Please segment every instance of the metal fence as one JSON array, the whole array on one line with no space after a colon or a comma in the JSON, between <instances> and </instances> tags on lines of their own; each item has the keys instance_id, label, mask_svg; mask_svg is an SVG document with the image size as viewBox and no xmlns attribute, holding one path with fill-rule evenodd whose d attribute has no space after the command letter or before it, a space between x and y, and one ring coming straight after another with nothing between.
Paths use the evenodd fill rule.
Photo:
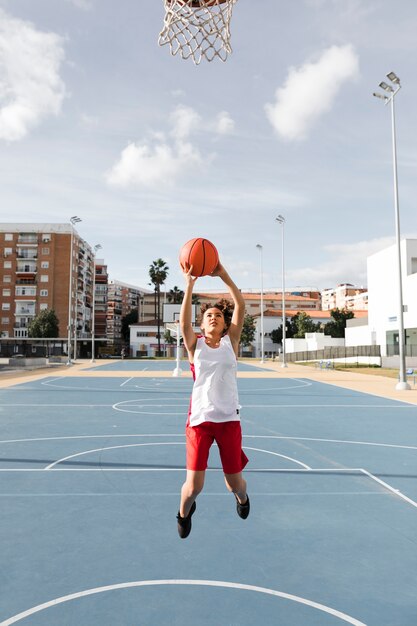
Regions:
<instances>
[{"instance_id":1,"label":"metal fence","mask_svg":"<svg viewBox=\"0 0 417 626\"><path fill-rule=\"evenodd\" d=\"M328 347L321 350L306 351L302 351L290 353L286 353L286 360L291 362L300 361L309 361L320 360L337 359L361 357L381 357L380 345L369 345L367 346L355 346L341 347L343 346Z\"/></svg>"}]
</instances>

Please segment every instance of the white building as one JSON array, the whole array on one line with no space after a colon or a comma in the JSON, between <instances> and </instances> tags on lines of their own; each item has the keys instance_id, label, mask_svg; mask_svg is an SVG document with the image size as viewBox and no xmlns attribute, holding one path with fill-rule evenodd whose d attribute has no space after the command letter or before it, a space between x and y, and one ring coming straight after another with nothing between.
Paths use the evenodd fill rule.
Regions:
<instances>
[{"instance_id":1,"label":"white building","mask_svg":"<svg viewBox=\"0 0 417 626\"><path fill-rule=\"evenodd\" d=\"M263 317L264 335L264 355L267 357L276 357L280 352L281 346L272 342L271 334L273 330L277 329L283 324L282 312L274 309L267 309L264 313ZM256 329L255 334L255 339L252 345L253 349L252 352L254 357L261 358L261 314L254 315ZM325 311L315 310L313 311L304 311L315 323L325 324L331 320L330 311ZM286 346L287 352L297 351L298 349L293 349L293 344L289 344L290 339L286 339ZM286 310L286 321L296 314L296 311ZM301 351L307 348L300 348Z\"/></svg>"},{"instance_id":2,"label":"white building","mask_svg":"<svg viewBox=\"0 0 417 626\"><path fill-rule=\"evenodd\" d=\"M368 325L360 325L348 324L346 331L346 345L381 345L381 357L390 357L398 354L398 340L399 336L398 325L399 298L398 291L397 260L397 249L395 244L368 257L367 262L369 305L368 303ZM408 366L417 366L417 239L402 239L401 246L402 280L406 350L406 355L415 359L406 361Z\"/></svg>"}]
</instances>

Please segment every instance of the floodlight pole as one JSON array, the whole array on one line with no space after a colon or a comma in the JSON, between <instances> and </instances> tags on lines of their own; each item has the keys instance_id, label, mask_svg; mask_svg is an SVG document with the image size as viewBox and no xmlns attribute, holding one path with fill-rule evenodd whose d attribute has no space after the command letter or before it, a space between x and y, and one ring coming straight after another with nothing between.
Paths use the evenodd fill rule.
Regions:
<instances>
[{"instance_id":1,"label":"floodlight pole","mask_svg":"<svg viewBox=\"0 0 417 626\"><path fill-rule=\"evenodd\" d=\"M280 224L282 228L282 363L281 368L287 368L286 357L286 350L285 346L286 336L286 325L285 302L285 263L284 240L284 233L285 219L282 215L278 215L276 219Z\"/></svg>"},{"instance_id":2,"label":"floodlight pole","mask_svg":"<svg viewBox=\"0 0 417 626\"><path fill-rule=\"evenodd\" d=\"M260 253L260 274L261 300L260 302L261 314L260 318L261 322L261 357L260 362L264 364L264 302L263 295L264 297L263 290L263 246L257 243L256 247Z\"/></svg>"},{"instance_id":3,"label":"floodlight pole","mask_svg":"<svg viewBox=\"0 0 417 626\"><path fill-rule=\"evenodd\" d=\"M94 363L95 361L95 303L96 271L96 252L103 247L99 244L94 246L93 257L93 291L92 314L92 326L91 324L92 332L92 353L91 362Z\"/></svg>"},{"instance_id":4,"label":"floodlight pole","mask_svg":"<svg viewBox=\"0 0 417 626\"><path fill-rule=\"evenodd\" d=\"M410 390L411 388L407 381L406 374L405 342L404 323L404 315L402 280L401 245L399 204L397 162L396 137L395 110L394 99L401 87L400 80L394 72L390 72L386 77L394 84L395 88L385 82L381 82L379 86L390 95L375 93L373 95L384 100L385 104L391 104L391 110L392 145L393 161L394 197L396 236L397 262L398 301L399 315L398 313L399 337L399 381L396 386L396 390Z\"/></svg>"},{"instance_id":5,"label":"floodlight pole","mask_svg":"<svg viewBox=\"0 0 417 626\"><path fill-rule=\"evenodd\" d=\"M68 366L72 364L71 353L72 310L72 280L73 270L72 272L73 264L73 251L74 229L74 224L82 221L79 217L75 216L70 217L71 228L70 251L69 293L68 298L68 333L67 340L68 346L67 350L68 354L67 363Z\"/></svg>"}]
</instances>

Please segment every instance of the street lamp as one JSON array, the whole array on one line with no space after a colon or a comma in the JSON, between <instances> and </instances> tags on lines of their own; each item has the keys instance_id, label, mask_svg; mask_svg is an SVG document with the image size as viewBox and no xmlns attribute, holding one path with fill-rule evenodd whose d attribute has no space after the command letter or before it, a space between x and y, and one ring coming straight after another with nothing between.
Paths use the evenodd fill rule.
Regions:
<instances>
[{"instance_id":1,"label":"street lamp","mask_svg":"<svg viewBox=\"0 0 417 626\"><path fill-rule=\"evenodd\" d=\"M74 228L74 224L83 221L77 216L73 216L70 218L71 228L70 253L70 267L69 282L68 323L68 338L67 336L68 348L67 350L68 354L67 365L71 365L72 362L71 357L71 341L72 319L72 288L73 250Z\"/></svg>"},{"instance_id":2,"label":"street lamp","mask_svg":"<svg viewBox=\"0 0 417 626\"><path fill-rule=\"evenodd\" d=\"M373 95L378 98L383 100L385 104L391 104L392 147L393 157L394 191L395 220L396 228L397 268L398 281L399 333L399 381L395 388L398 390L409 390L411 386L407 383L406 374L405 343L404 322L403 313L404 309L403 304L402 279L401 256L400 221L399 209L398 186L397 163L396 142L395 108L394 101L395 97L401 87L400 80L394 72L390 72L387 77L394 86L390 85L383 81L378 85L387 93L374 93Z\"/></svg>"},{"instance_id":3,"label":"street lamp","mask_svg":"<svg viewBox=\"0 0 417 626\"><path fill-rule=\"evenodd\" d=\"M261 311L261 363L264 363L264 314L263 291L263 246L257 243L256 247L260 253L260 275L261 297L261 303L260 305Z\"/></svg>"},{"instance_id":4,"label":"street lamp","mask_svg":"<svg viewBox=\"0 0 417 626\"><path fill-rule=\"evenodd\" d=\"M282 229L282 367L285 368L287 367L286 358L286 350L285 346L286 334L286 325L285 302L285 265L284 242L284 233L285 219L282 215L278 215L276 221L281 225Z\"/></svg>"},{"instance_id":5,"label":"street lamp","mask_svg":"<svg viewBox=\"0 0 417 626\"><path fill-rule=\"evenodd\" d=\"M92 354L91 363L95 362L95 293L96 279L95 281L96 273L96 252L103 247L99 244L94 246L93 257L93 290L92 313Z\"/></svg>"}]
</instances>

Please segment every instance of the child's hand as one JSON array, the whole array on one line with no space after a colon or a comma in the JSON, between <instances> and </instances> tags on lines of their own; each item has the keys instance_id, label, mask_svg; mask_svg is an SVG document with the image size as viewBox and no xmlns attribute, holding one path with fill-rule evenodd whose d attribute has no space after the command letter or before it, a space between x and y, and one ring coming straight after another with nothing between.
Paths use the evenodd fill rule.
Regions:
<instances>
[{"instance_id":1,"label":"child's hand","mask_svg":"<svg viewBox=\"0 0 417 626\"><path fill-rule=\"evenodd\" d=\"M193 286L197 280L198 277L193 277L192 272L193 266L191 266L187 263L185 263L184 267L182 267L184 278L187 284L191 284Z\"/></svg>"}]
</instances>

